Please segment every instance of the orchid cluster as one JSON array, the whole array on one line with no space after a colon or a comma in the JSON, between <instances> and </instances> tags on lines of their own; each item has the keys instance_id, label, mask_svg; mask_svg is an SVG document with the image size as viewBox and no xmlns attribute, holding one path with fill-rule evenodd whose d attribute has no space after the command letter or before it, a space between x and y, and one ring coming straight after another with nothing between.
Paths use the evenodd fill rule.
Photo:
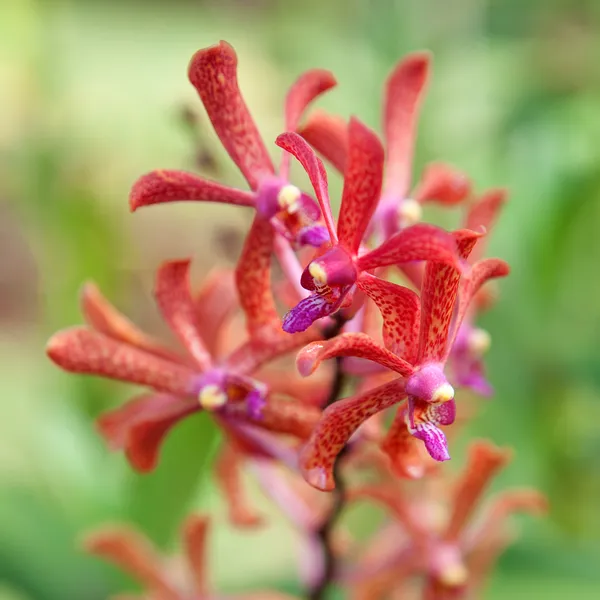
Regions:
<instances>
[{"instance_id":1,"label":"orchid cluster","mask_svg":"<svg viewBox=\"0 0 600 600\"><path fill-rule=\"evenodd\" d=\"M468 418L470 396L492 394L482 362L491 338L476 322L497 296L489 281L506 276L510 267L500 259L484 258L486 240L506 198L501 188L476 195L466 174L444 163L429 164L411 190L412 163L419 111L430 72L430 55L416 52L402 59L388 78L384 91L383 141L356 117L347 121L319 110L304 118L310 103L337 84L331 72L317 69L306 72L291 86L284 103L285 130L274 142L283 151L277 170L238 87L236 52L223 42L195 53L187 71L221 143L248 183L249 189L238 189L181 170L156 170L139 178L129 197L132 212L154 204L187 201L228 203L253 210L253 220L235 270L215 267L199 290L190 285L190 259L166 261L157 271L154 294L160 313L180 345L163 344L136 327L89 282L82 290L81 305L86 324L59 332L48 342L48 356L64 370L134 383L146 389L126 404L98 417L97 428L111 450L123 451L134 470L145 473L157 467L164 439L176 424L198 411L208 412L225 435L215 464L216 481L226 502L230 521L237 527L259 527L266 519L253 507L239 476L247 468L294 525L303 540L301 577L308 598L323 598L332 584L343 587L352 598L477 598L493 562L513 536L503 522L514 510L541 511L546 503L538 492L525 490L501 493L473 526L470 516L493 476L508 461L508 452L484 441L473 442L465 472L456 484L441 463L450 459L449 441ZM147 600L193 600L219 597L208 590L205 565L208 516L192 515L182 527L186 574L161 558L143 536L125 527L105 528L87 538L86 549L121 566L143 584ZM390 515L369 541L358 541L335 523L346 505L362 499L384 504ZM463 211L463 227L452 232L421 222L423 205L432 202ZM320 156L344 177L338 219L333 218L326 170ZM313 190L303 192L291 179L292 158L304 169ZM290 598L283 593L258 591L239 598ZM464 413L456 409L455 388L465 393Z\"/></svg>"}]
</instances>

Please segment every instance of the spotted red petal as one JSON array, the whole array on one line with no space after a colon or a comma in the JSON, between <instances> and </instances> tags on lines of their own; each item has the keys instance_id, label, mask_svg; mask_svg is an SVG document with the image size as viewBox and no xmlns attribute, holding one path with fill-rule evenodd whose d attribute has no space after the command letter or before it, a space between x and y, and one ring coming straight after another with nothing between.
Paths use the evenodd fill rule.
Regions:
<instances>
[{"instance_id":1,"label":"spotted red petal","mask_svg":"<svg viewBox=\"0 0 600 600\"><path fill-rule=\"evenodd\" d=\"M134 183L129 196L130 208L132 212L141 207L162 203L185 201L197 201L216 202L251 207L255 205L254 193L229 187L184 171L172 170L156 170L142 176Z\"/></svg>"},{"instance_id":2,"label":"spotted red petal","mask_svg":"<svg viewBox=\"0 0 600 600\"><path fill-rule=\"evenodd\" d=\"M154 294L162 316L201 369L206 370L211 366L212 360L201 336L197 320L197 313L196 306L191 294L189 278L190 260L178 260L163 263L157 273Z\"/></svg>"},{"instance_id":3,"label":"spotted red petal","mask_svg":"<svg viewBox=\"0 0 600 600\"><path fill-rule=\"evenodd\" d=\"M47 353L51 360L66 371L85 374L91 374L147 386L156 390L184 396L193 395L196 373L185 366L165 360L126 344L114 340L100 333L83 328L77 327L59 332L50 339L47 346Z\"/></svg>"},{"instance_id":4,"label":"spotted red petal","mask_svg":"<svg viewBox=\"0 0 600 600\"><path fill-rule=\"evenodd\" d=\"M104 559L117 566L140 582L148 591L165 600L176 600L180 598L178 591L169 581L168 574L163 566L161 557L157 554L156 550L147 538L135 530L125 526L114 526L103 528L86 536L83 541L83 546L86 552Z\"/></svg>"},{"instance_id":5,"label":"spotted red petal","mask_svg":"<svg viewBox=\"0 0 600 600\"><path fill-rule=\"evenodd\" d=\"M275 142L279 147L293 155L300 163L306 172L311 182L313 188L332 243L337 243L337 236L331 210L328 188L327 174L322 162L316 155L310 146L301 136L294 132L288 132L278 136Z\"/></svg>"},{"instance_id":6,"label":"spotted red petal","mask_svg":"<svg viewBox=\"0 0 600 600\"><path fill-rule=\"evenodd\" d=\"M170 360L182 360L175 353L164 347L141 330L111 304L101 293L95 284L88 282L83 287L81 291L81 309L85 319L90 326L97 331L116 340L135 346L148 352Z\"/></svg>"},{"instance_id":7,"label":"spotted red petal","mask_svg":"<svg viewBox=\"0 0 600 600\"><path fill-rule=\"evenodd\" d=\"M348 134L346 122L340 117L326 113L327 112L317 109L308 119L304 125L297 129L298 133L320 154L337 169L340 173L344 173L347 161L348 145Z\"/></svg>"},{"instance_id":8,"label":"spotted red petal","mask_svg":"<svg viewBox=\"0 0 600 600\"><path fill-rule=\"evenodd\" d=\"M194 514L188 517L185 521L183 526L182 535L185 551L185 555L188 565L189 571L194 583L194 592L200 597L206 597L209 592L207 584L206 567L208 550L207 549L207 539L210 527L210 521L207 516Z\"/></svg>"},{"instance_id":9,"label":"spotted red petal","mask_svg":"<svg viewBox=\"0 0 600 600\"><path fill-rule=\"evenodd\" d=\"M465 200L471 194L471 183L466 174L450 166L443 163L432 163L426 167L419 183L413 194L414 199L421 203L432 202L436 202L448 206L453 206Z\"/></svg>"},{"instance_id":10,"label":"spotted red petal","mask_svg":"<svg viewBox=\"0 0 600 600\"><path fill-rule=\"evenodd\" d=\"M244 247L236 268L236 282L239 302L245 314L247 328L251 335L255 332L268 325L280 324L271 289L271 256L273 248L274 232L269 222L257 215L247 236Z\"/></svg>"},{"instance_id":11,"label":"spotted red petal","mask_svg":"<svg viewBox=\"0 0 600 600\"><path fill-rule=\"evenodd\" d=\"M364 272L358 280L358 285L375 303L381 312L383 319L383 336L386 347L409 363L413 363L416 359L418 347L418 337L420 317L420 302L418 297L411 289L377 278Z\"/></svg>"},{"instance_id":12,"label":"spotted red petal","mask_svg":"<svg viewBox=\"0 0 600 600\"><path fill-rule=\"evenodd\" d=\"M256 190L263 179L275 173L271 160L257 128L242 96L237 82L237 58L235 50L227 43L222 40L219 44L200 50L192 57L188 71L189 80L197 90L215 130L223 145L248 182L252 189Z\"/></svg>"},{"instance_id":13,"label":"spotted red petal","mask_svg":"<svg viewBox=\"0 0 600 600\"><path fill-rule=\"evenodd\" d=\"M380 198L383 174L384 156L384 150L376 134L354 117L350 119L348 130L348 159L345 171L343 192L339 214L337 232L340 243L353 254L357 252L370 221Z\"/></svg>"},{"instance_id":14,"label":"spotted red petal","mask_svg":"<svg viewBox=\"0 0 600 600\"><path fill-rule=\"evenodd\" d=\"M363 358L377 363L406 377L412 374L414 370L412 365L377 343L370 337L363 333L344 333L330 340L321 342L313 342L299 352L296 363L299 371L304 377L312 374L324 360L337 357L354 357Z\"/></svg>"},{"instance_id":15,"label":"spotted red petal","mask_svg":"<svg viewBox=\"0 0 600 600\"><path fill-rule=\"evenodd\" d=\"M418 115L421 102L426 86L429 73L430 55L424 52L419 52L408 55L396 66L387 81L384 105L384 127L387 156L386 165L385 194L392 194L401 198L406 197L410 184Z\"/></svg>"},{"instance_id":16,"label":"spotted red petal","mask_svg":"<svg viewBox=\"0 0 600 600\"><path fill-rule=\"evenodd\" d=\"M466 228L473 230L477 230L483 226L488 234L489 234L493 228L500 212L507 200L508 192L504 189L498 188L487 191L477 202L475 202L470 208L467 214L466 221ZM488 236L478 242L474 250L472 259L477 260L483 256L485 251L485 246Z\"/></svg>"},{"instance_id":17,"label":"spotted red petal","mask_svg":"<svg viewBox=\"0 0 600 600\"><path fill-rule=\"evenodd\" d=\"M326 491L332 490L335 486L333 471L336 458L351 436L363 422L375 414L403 400L405 396L403 379L397 379L365 393L338 401L328 407L323 413L322 417L314 429L310 438L302 450L300 456L300 467L307 482L314 487Z\"/></svg>"},{"instance_id":18,"label":"spotted red petal","mask_svg":"<svg viewBox=\"0 0 600 600\"><path fill-rule=\"evenodd\" d=\"M124 450L129 461L133 468L140 472L150 472L158 465L160 449L166 436L173 426L181 420L199 409L198 403L193 400L187 400L166 394L146 394L135 398L116 409L105 413L99 417L96 423L98 429L111 450Z\"/></svg>"},{"instance_id":19,"label":"spotted red petal","mask_svg":"<svg viewBox=\"0 0 600 600\"><path fill-rule=\"evenodd\" d=\"M449 330L455 308L461 272L456 268L440 262L429 262L426 267L421 293L421 318L418 359L420 363L431 361L441 361L450 350ZM481 234L467 230L460 230L454 233L460 258L466 259Z\"/></svg>"},{"instance_id":20,"label":"spotted red petal","mask_svg":"<svg viewBox=\"0 0 600 600\"><path fill-rule=\"evenodd\" d=\"M420 223L404 229L392 236L377 248L358 258L357 266L360 271L367 271L379 267L414 261L434 261L450 265L458 265L457 246L455 239L451 234L436 226Z\"/></svg>"}]
</instances>

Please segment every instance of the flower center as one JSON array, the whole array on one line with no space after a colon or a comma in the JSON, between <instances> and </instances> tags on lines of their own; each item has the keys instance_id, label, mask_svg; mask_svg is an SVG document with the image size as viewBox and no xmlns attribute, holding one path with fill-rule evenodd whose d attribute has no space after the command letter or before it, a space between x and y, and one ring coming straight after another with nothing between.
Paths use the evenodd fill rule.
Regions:
<instances>
[{"instance_id":1,"label":"flower center","mask_svg":"<svg viewBox=\"0 0 600 600\"><path fill-rule=\"evenodd\" d=\"M301 197L301 191L295 185L287 184L280 189L277 195L277 202L281 209L285 210L290 214L296 214L300 209L299 201Z\"/></svg>"},{"instance_id":2,"label":"flower center","mask_svg":"<svg viewBox=\"0 0 600 600\"><path fill-rule=\"evenodd\" d=\"M399 203L398 208L398 214L400 221L402 227L408 227L421 221L422 217L422 208L420 203L411 198L406 198Z\"/></svg>"},{"instance_id":3,"label":"flower center","mask_svg":"<svg viewBox=\"0 0 600 600\"><path fill-rule=\"evenodd\" d=\"M471 331L468 337L467 346L470 354L476 357L480 357L487 353L491 345L491 336L485 329L477 328Z\"/></svg>"},{"instance_id":4,"label":"flower center","mask_svg":"<svg viewBox=\"0 0 600 600\"><path fill-rule=\"evenodd\" d=\"M200 405L204 410L213 411L225 405L227 401L227 396L220 386L214 384L210 384L203 387L199 392L198 399Z\"/></svg>"}]
</instances>

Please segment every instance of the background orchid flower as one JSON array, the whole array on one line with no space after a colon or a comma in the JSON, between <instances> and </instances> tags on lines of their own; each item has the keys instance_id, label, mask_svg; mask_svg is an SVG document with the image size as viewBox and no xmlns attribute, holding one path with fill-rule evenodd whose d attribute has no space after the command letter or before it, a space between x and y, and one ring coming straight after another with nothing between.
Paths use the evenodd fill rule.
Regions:
<instances>
[{"instance_id":1,"label":"background orchid flower","mask_svg":"<svg viewBox=\"0 0 600 600\"><path fill-rule=\"evenodd\" d=\"M219 139L249 184L251 191L238 190L180 170L157 170L142 176L134 185L130 194L130 205L132 210L153 204L177 201L200 201L219 202L255 208L262 217L270 220L279 233L294 243L319 246L327 240L326 230L321 223L319 209L315 201L289 182L289 157L284 153L277 173L268 152L238 87L236 53L230 45L223 41L218 44L198 51L192 58L188 70L189 79L196 89ZM335 78L328 70L314 69L303 74L291 87L285 100L285 129L295 131L303 111L315 98L335 85Z\"/></svg>"},{"instance_id":2,"label":"background orchid flower","mask_svg":"<svg viewBox=\"0 0 600 600\"><path fill-rule=\"evenodd\" d=\"M420 222L422 214L421 204L433 201L448 206L456 205L468 197L471 190L471 183L465 174L444 163L433 163L426 166L421 178L414 189L409 193L412 175L412 167L418 118L430 71L430 55L425 52L415 52L404 57L396 66L388 78L385 87L383 113L383 127L385 146L385 177L381 201L373 218L373 229L386 239L404 227ZM318 110L297 130L312 146L341 172L345 173L348 161L348 138L343 120Z\"/></svg>"},{"instance_id":3,"label":"background orchid flower","mask_svg":"<svg viewBox=\"0 0 600 600\"><path fill-rule=\"evenodd\" d=\"M379 267L406 262L432 260L453 264L457 263L456 245L451 235L439 228L429 225L417 225L400 232L387 240L375 250L361 252L361 243L379 199L383 174L383 149L376 135L357 119L351 118L348 128L348 160L345 176L340 211L336 230L331 212L326 172L321 161L303 138L294 132L283 133L275 142L297 158L309 176L328 229L330 248L309 263L302 276L301 285L313 293L286 314L283 323L284 330L290 333L304 331L315 321L333 313L349 301L347 296L359 279L362 273Z\"/></svg>"},{"instance_id":4,"label":"background orchid flower","mask_svg":"<svg viewBox=\"0 0 600 600\"><path fill-rule=\"evenodd\" d=\"M399 411L388 433L384 446L400 472L409 477L422 476L421 465L410 462L414 455L410 450L415 438L422 441L432 458L440 462L449 459L446 439L439 426L452 424L455 416L454 389L447 380L444 369L457 330L474 295L488 279L508 275L508 265L499 259L487 259L474 264L469 274L461 279L460 271L455 267L436 262L427 263L421 298L407 288L369 276L361 277L357 285L372 299L382 312L384 323L384 339L391 350L374 342L370 337L360 333L346 333L328 341L311 343L299 353L297 361L300 374L309 375L326 359L345 356L366 358L398 373L400 377L365 393L338 401L326 409L301 454L300 465L308 482L319 489L328 490L334 488L333 467L336 457L359 425L373 415L408 398L407 406ZM461 258L467 259L480 234L466 229L454 233Z\"/></svg>"},{"instance_id":5,"label":"background orchid flower","mask_svg":"<svg viewBox=\"0 0 600 600\"><path fill-rule=\"evenodd\" d=\"M174 559L162 557L152 543L144 535L127 526L106 526L87 535L83 541L83 546L86 551L119 567L139 583L144 590L141 596L136 595L118 596L141 600L215 600L234 597L240 600L294 600L293 596L272 591L247 592L233 596L217 594L211 591L207 575L207 558L210 552L207 546L210 521L208 517L201 515L191 515L186 519L181 531L183 554Z\"/></svg>"}]
</instances>

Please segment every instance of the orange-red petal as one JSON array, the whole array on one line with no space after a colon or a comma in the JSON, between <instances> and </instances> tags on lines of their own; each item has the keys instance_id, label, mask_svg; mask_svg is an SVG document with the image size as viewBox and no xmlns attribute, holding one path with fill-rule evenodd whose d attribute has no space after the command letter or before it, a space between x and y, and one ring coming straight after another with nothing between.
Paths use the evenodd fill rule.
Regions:
<instances>
[{"instance_id":1,"label":"orange-red petal","mask_svg":"<svg viewBox=\"0 0 600 600\"><path fill-rule=\"evenodd\" d=\"M304 125L297 129L298 133L320 154L342 174L344 173L347 162L348 146L347 123L340 117L329 114L321 110L316 110L308 119Z\"/></svg>"}]
</instances>

